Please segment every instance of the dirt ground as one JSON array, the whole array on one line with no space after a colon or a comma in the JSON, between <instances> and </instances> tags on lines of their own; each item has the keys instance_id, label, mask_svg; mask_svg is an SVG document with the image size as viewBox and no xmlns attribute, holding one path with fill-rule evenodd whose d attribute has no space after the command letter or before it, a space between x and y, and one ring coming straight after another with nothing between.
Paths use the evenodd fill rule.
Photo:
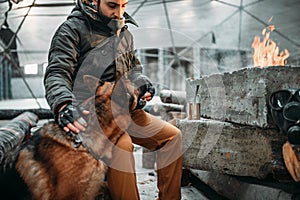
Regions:
<instances>
[{"instance_id":1,"label":"dirt ground","mask_svg":"<svg viewBox=\"0 0 300 200\"><path fill-rule=\"evenodd\" d=\"M136 165L137 181L138 186L141 199L142 200L154 200L157 198L158 194L158 190L156 186L157 177L154 169L146 169L142 167L142 147L138 146L135 146L135 151L134 153ZM195 188L191 186L186 186L181 188L182 194L182 200L208 200L204 195Z\"/></svg>"}]
</instances>

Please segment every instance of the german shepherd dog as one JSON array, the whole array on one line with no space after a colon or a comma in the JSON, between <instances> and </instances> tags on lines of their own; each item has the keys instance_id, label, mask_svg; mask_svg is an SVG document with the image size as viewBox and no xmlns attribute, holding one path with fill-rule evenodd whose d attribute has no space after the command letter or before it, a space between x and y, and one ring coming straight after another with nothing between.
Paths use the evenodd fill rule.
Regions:
<instances>
[{"instance_id":1,"label":"german shepherd dog","mask_svg":"<svg viewBox=\"0 0 300 200\"><path fill-rule=\"evenodd\" d=\"M83 144L79 146L74 145L74 138L68 135L54 122L48 122L21 145L17 148L15 152L11 152L6 159L6 170L0 181L5 183L0 185L0 199L14 199L57 200L89 200L109 198L106 196L107 190L105 179L107 169L107 165L101 159L110 159L112 155L112 148L120 136L124 133L120 127L127 128L131 120L129 112L136 108L138 99L138 91L129 80L121 79L116 83L108 82L103 82L93 76L85 75L84 82L91 91L95 91L95 96L87 100L83 105L90 110L90 115L88 115L88 126L85 133L91 137L98 149L97 150L100 159L96 159Z\"/></svg>"}]
</instances>

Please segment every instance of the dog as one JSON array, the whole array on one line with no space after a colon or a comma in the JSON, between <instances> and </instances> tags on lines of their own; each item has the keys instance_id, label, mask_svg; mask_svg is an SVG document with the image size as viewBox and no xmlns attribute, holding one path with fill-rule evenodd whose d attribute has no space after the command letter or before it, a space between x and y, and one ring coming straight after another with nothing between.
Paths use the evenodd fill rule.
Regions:
<instances>
[{"instance_id":1,"label":"dog","mask_svg":"<svg viewBox=\"0 0 300 200\"><path fill-rule=\"evenodd\" d=\"M0 195L4 195L6 199L64 200L79 200L110 199L105 179L106 173L108 168L106 164L103 160L109 160L112 156L112 149L124 131L131 121L130 112L134 110L138 103L138 96L139 92L130 81L122 78L117 83L109 82L104 82L90 75L86 75L83 80L91 92L96 92L94 96L85 101L82 105L90 111L87 120L89 124L84 134L86 135L83 139L83 144L78 146L74 144L74 138L68 135L53 121L47 122L19 147L6 158L6 173L2 174L1 181L6 183L0 185ZM84 140L92 142L93 148L84 145ZM92 151L97 151L95 156ZM6 182L12 182L11 186Z\"/></svg>"}]
</instances>

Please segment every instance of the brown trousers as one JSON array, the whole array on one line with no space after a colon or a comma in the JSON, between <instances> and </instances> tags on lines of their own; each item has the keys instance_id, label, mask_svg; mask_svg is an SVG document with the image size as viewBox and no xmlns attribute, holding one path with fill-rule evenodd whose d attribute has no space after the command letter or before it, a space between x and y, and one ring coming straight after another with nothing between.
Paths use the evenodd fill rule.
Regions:
<instances>
[{"instance_id":1,"label":"brown trousers","mask_svg":"<svg viewBox=\"0 0 300 200\"><path fill-rule=\"evenodd\" d=\"M133 151L133 143L157 152L157 173L158 177L157 186L159 190L159 200L177 200L181 199L181 189L182 157L182 145L181 147L182 136L180 130L174 126L156 117L149 114L142 110L137 110L132 115L132 122L126 132L118 141L113 151L113 158L110 164L108 174L108 183L110 192L113 200L138 200L140 199L136 181L135 166Z\"/></svg>"}]
</instances>

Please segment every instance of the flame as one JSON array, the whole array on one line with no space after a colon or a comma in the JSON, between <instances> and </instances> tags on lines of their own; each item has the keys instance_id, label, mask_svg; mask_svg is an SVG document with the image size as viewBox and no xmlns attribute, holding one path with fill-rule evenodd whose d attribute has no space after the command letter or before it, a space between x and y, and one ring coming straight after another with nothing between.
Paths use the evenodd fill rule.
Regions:
<instances>
[{"instance_id":1,"label":"flame","mask_svg":"<svg viewBox=\"0 0 300 200\"><path fill-rule=\"evenodd\" d=\"M279 53L279 48L276 43L271 39L270 38L270 33L275 30L275 26L273 25L269 25L268 27L262 30L262 34L264 37L262 41L259 40L261 40L260 36L255 36L252 45L252 47L254 50L253 56L254 66L264 67L269 66L282 66L286 65L287 61L286 59L288 58L290 54L288 50L286 49L285 49Z\"/></svg>"}]
</instances>

